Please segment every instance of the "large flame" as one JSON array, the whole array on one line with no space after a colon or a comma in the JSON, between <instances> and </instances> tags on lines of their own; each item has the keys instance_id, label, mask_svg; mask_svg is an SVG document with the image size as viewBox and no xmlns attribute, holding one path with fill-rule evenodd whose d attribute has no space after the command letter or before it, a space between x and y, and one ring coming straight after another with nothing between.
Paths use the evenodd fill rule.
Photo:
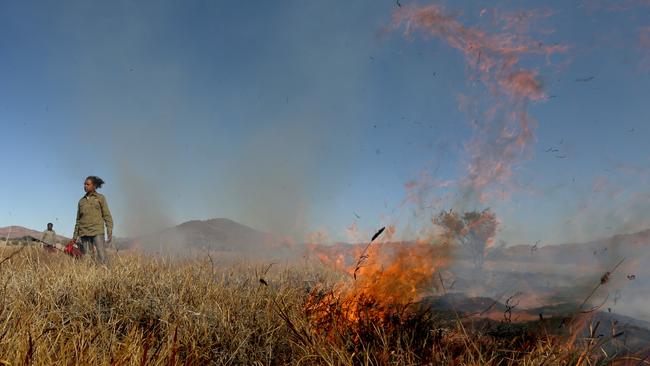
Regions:
<instances>
[{"instance_id":1,"label":"large flame","mask_svg":"<svg viewBox=\"0 0 650 366\"><path fill-rule=\"evenodd\" d=\"M320 329L327 332L339 326L346 328L368 322L378 325L385 325L392 320L392 316L403 311L411 304L418 302L425 296L435 293L438 289L438 283L434 281L438 272L444 270L450 262L449 247L448 243L435 243L429 238L418 240L414 242L390 242L390 238L394 235L394 228L389 228L383 240L364 245L347 246L343 245L327 246L310 245L311 254L324 263L345 271L350 276L333 290L315 289L305 306L307 313Z\"/></svg>"}]
</instances>

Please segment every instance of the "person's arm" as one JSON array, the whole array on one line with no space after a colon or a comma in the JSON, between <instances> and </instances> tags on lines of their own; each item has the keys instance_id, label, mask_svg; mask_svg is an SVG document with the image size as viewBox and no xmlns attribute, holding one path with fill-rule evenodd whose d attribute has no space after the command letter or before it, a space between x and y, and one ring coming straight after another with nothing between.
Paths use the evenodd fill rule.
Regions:
<instances>
[{"instance_id":1,"label":"person's arm","mask_svg":"<svg viewBox=\"0 0 650 366\"><path fill-rule=\"evenodd\" d=\"M80 212L79 203L78 206L76 218L76 222L74 231L73 235L73 239L76 241L79 237L79 228Z\"/></svg>"},{"instance_id":2,"label":"person's arm","mask_svg":"<svg viewBox=\"0 0 650 366\"><path fill-rule=\"evenodd\" d=\"M108 242L111 242L112 240L113 220L106 200L104 196L103 195L100 201L101 205L101 211L102 215L107 231L107 238Z\"/></svg>"},{"instance_id":3,"label":"person's arm","mask_svg":"<svg viewBox=\"0 0 650 366\"><path fill-rule=\"evenodd\" d=\"M41 236L41 242L45 242L45 239L46 231L44 231Z\"/></svg>"}]
</instances>

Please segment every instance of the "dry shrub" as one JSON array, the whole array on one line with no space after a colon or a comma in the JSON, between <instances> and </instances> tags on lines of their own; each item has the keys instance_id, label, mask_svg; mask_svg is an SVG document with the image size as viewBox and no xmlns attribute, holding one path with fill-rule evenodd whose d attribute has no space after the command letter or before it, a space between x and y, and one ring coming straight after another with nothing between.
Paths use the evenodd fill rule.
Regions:
<instances>
[{"instance_id":1,"label":"dry shrub","mask_svg":"<svg viewBox=\"0 0 650 366\"><path fill-rule=\"evenodd\" d=\"M271 300L288 299L300 300L305 292L302 280L309 277L308 269L279 269L266 274L268 287L261 284L256 276L262 266L251 263L231 263L220 265L210 260L187 261L146 257L135 254L113 258L110 270L84 260L74 260L62 255L45 253L37 248L30 248L0 266L0 358L13 364L26 362L37 364L173 364L283 364L291 361L295 352L287 334L287 328L275 310Z\"/></svg>"}]
</instances>

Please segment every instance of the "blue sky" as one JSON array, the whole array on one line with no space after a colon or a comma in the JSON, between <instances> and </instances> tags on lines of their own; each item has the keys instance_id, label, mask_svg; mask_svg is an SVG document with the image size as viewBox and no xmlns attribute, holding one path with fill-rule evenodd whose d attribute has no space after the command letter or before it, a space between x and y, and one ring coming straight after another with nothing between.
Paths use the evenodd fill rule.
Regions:
<instances>
[{"instance_id":1,"label":"blue sky","mask_svg":"<svg viewBox=\"0 0 650 366\"><path fill-rule=\"evenodd\" d=\"M94 174L106 179L105 192L116 220L116 236L136 235L192 219L227 217L267 231L299 237L312 230L325 230L335 239L344 239L345 228L355 222L368 233L384 223L396 223L399 228L424 225L434 212L456 205L449 200L422 211L403 203L406 183L420 178L424 171L439 180L461 181L468 158L464 145L475 136L468 113L459 108L458 95L480 93L483 86L471 80L464 55L441 39L391 28L392 15L398 8L394 1L111 1L0 2L0 164L4 177L0 182L0 226L16 224L39 229L52 220L58 232L70 235L84 176ZM400 2L405 7L443 5L446 13L466 26L492 32L503 31L483 21L481 9L497 9L499 14L526 12L547 13L530 26L545 42L568 45L568 51L549 60L541 56L522 61L522 66L537 71L548 99L530 103L526 110L538 122L530 153L514 162L508 198L466 204L466 209L493 207L501 221L500 239L510 243L579 241L649 227L648 169L650 165L650 65L646 65L650 51L639 42L644 27L650 26L650 7L630 1L625 9L613 8L607 1L499 2ZM428 198L444 194L433 188Z\"/></svg>"}]
</instances>

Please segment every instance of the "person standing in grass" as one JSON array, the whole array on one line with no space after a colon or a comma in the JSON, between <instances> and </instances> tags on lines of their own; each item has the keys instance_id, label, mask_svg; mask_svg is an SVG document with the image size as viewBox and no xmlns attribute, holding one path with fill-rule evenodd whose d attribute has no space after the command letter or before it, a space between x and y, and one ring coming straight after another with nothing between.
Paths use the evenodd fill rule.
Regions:
<instances>
[{"instance_id":1,"label":"person standing in grass","mask_svg":"<svg viewBox=\"0 0 650 366\"><path fill-rule=\"evenodd\" d=\"M95 190L101 188L104 183L102 179L96 176L88 176L84 183L84 187L85 195L79 200L74 233L73 238L76 241L80 240L80 248L83 254L92 253L94 259L102 264L107 264L106 247L106 243L110 243L112 239L113 220L105 197ZM105 241L105 232L108 238Z\"/></svg>"},{"instance_id":2,"label":"person standing in grass","mask_svg":"<svg viewBox=\"0 0 650 366\"><path fill-rule=\"evenodd\" d=\"M53 231L53 226L52 222L47 224L47 229L42 233L41 242L50 246L56 247L56 234L54 230Z\"/></svg>"}]
</instances>

